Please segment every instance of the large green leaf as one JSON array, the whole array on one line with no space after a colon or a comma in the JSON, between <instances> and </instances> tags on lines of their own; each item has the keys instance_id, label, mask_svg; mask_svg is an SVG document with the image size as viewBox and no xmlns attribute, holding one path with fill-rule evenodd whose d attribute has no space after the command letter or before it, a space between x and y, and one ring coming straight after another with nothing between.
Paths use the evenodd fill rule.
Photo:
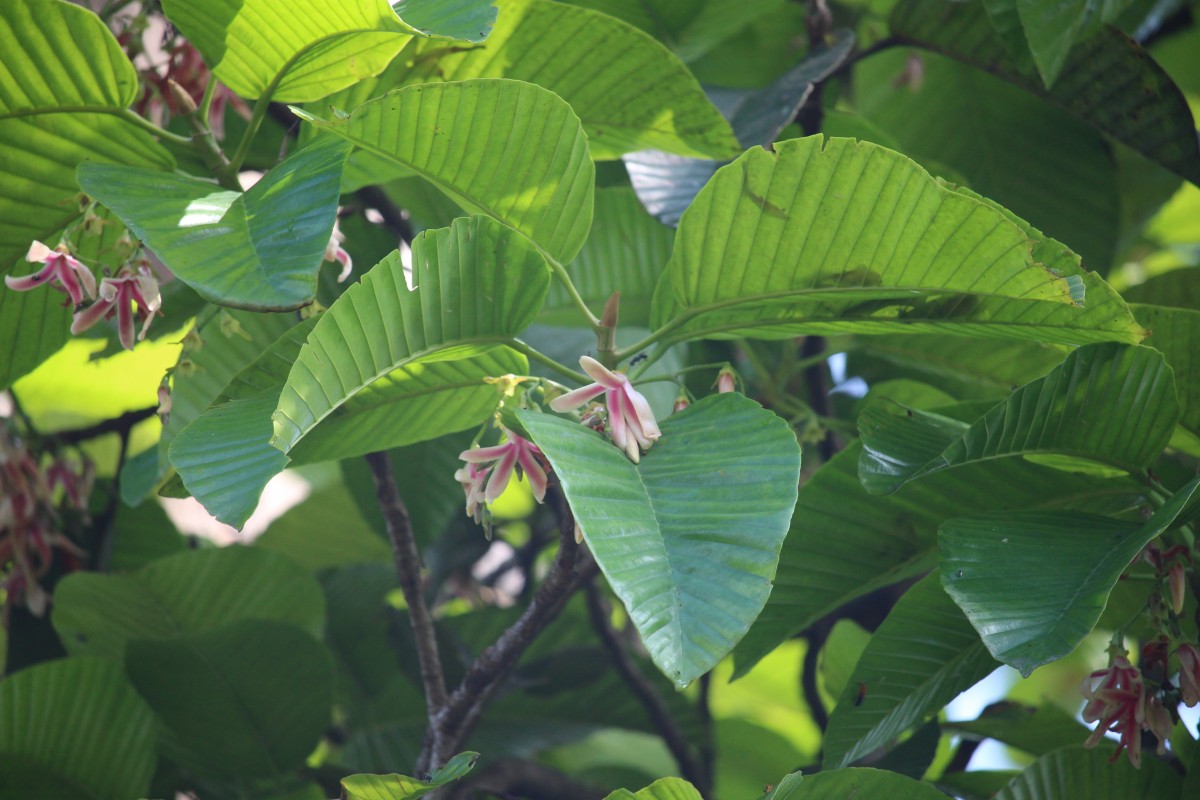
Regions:
<instances>
[{"instance_id":1,"label":"large green leaf","mask_svg":"<svg viewBox=\"0 0 1200 800\"><path fill-rule=\"evenodd\" d=\"M333 137L315 142L284 161L244 193L225 190L208 181L181 175L118 165L82 164L77 172L80 187L116 213L177 276L210 302L256 310L291 310L310 303L316 295L317 277L336 217L341 170L349 145Z\"/></svg>"},{"instance_id":2,"label":"large green leaf","mask_svg":"<svg viewBox=\"0 0 1200 800\"><path fill-rule=\"evenodd\" d=\"M1152 332L1146 344L1160 351L1174 372L1181 410L1180 425L1193 435L1200 436L1200 312L1194 308L1172 308L1133 304L1132 308L1139 322Z\"/></svg>"},{"instance_id":3,"label":"large green leaf","mask_svg":"<svg viewBox=\"0 0 1200 800\"><path fill-rule=\"evenodd\" d=\"M351 775L341 781L346 800L419 800L431 790L462 778L472 769L480 753L465 752L455 756L426 779L421 780L397 774L385 775Z\"/></svg>"},{"instance_id":4,"label":"large green leaf","mask_svg":"<svg viewBox=\"0 0 1200 800\"><path fill-rule=\"evenodd\" d=\"M592 308L599 308L615 290L621 293L620 322L624 325L645 325L648 321L650 304L659 273L670 257L674 237L673 231L647 214L630 187L597 188L595 199L595 212L591 232L583 247L568 268L576 288ZM549 325L586 325L563 284L556 282L550 288L545 307L538 316L539 322Z\"/></svg>"},{"instance_id":5,"label":"large green leaf","mask_svg":"<svg viewBox=\"0 0 1200 800\"><path fill-rule=\"evenodd\" d=\"M776 645L848 602L875 589L922 574L937 566L937 528L947 518L993 510L1029 510L1063 508L1129 507L1141 499L1141 486L1129 479L1105 479L1063 472L1015 458L984 462L935 473L888 496L871 497L862 486L856 471L862 445L856 441L821 468L800 490L791 529L781 552L778 573L770 599L736 652L737 673L743 674Z\"/></svg>"},{"instance_id":6,"label":"large green leaf","mask_svg":"<svg viewBox=\"0 0 1200 800\"><path fill-rule=\"evenodd\" d=\"M137 800L148 792L156 761L154 715L130 685L120 665L98 659L74 658L36 665L0 681L0 794L11 800Z\"/></svg>"},{"instance_id":7,"label":"large green leaf","mask_svg":"<svg viewBox=\"0 0 1200 800\"><path fill-rule=\"evenodd\" d=\"M1139 341L1141 331L1117 295L1084 298L1085 309L1074 304L1085 285L1081 268L1059 260L1051 267L1036 258L1027 232L994 207L944 187L907 158L875 145L852 140L812 137L778 143L773 154L756 147L717 173L681 219L672 259L662 277L654 301L654 324L669 342L695 337L746 335L775 338L803 333L866 332L933 332L1039 339L1072 343L1100 340Z\"/></svg>"},{"instance_id":8,"label":"large green leaf","mask_svg":"<svg viewBox=\"0 0 1200 800\"><path fill-rule=\"evenodd\" d=\"M905 0L897 5L891 19L892 32L924 46L985 70L1039 96L1194 183L1200 181L1200 147L1194 135L1195 125L1184 95L1154 59L1133 40L1117 30L1105 27L1080 43L1069 56L1059 78L1049 90L1019 65L1003 45L1004 33L997 37L977 3L950 3L939 0ZM1018 40L1024 38L1010 8L1006 30ZM1012 5L1012 0L991 0L983 6ZM1046 175L1035 170L1031 175Z\"/></svg>"},{"instance_id":9,"label":"large green leaf","mask_svg":"<svg viewBox=\"0 0 1200 800\"><path fill-rule=\"evenodd\" d=\"M659 43L646 34L613 17L549 0L499 0L500 17L484 48L449 48L440 42L415 39L377 80L362 82L324 102L322 112L329 106L348 110L394 87L440 81L459 81L475 78L507 78L541 85L568 102L582 120L594 158L613 159L629 151L651 148L692 156L728 158L740 151L729 127L684 65Z\"/></svg>"},{"instance_id":10,"label":"large green leaf","mask_svg":"<svg viewBox=\"0 0 1200 800\"><path fill-rule=\"evenodd\" d=\"M1133 767L1124 757L1113 762L1104 751L1073 747L1057 750L1042 757L1024 770L996 796L994 800L1055 800L1068 797L1095 800L1127 800L1131 798L1182 798L1183 779L1167 762L1154 758L1145 758L1140 768Z\"/></svg>"},{"instance_id":11,"label":"large green leaf","mask_svg":"<svg viewBox=\"0 0 1200 800\"><path fill-rule=\"evenodd\" d=\"M392 552L386 541L363 519L348 488L339 483L315 492L302 502L271 523L267 530L254 541L254 546L284 555L313 572L359 563L391 563Z\"/></svg>"},{"instance_id":12,"label":"large green leaf","mask_svg":"<svg viewBox=\"0 0 1200 800\"><path fill-rule=\"evenodd\" d=\"M122 576L77 572L62 580L56 588L53 623L65 647L73 655L92 655L119 660L130 641L164 640L183 635L206 632L239 620L255 619L279 621L319 634L324 624L324 603L319 584L304 570L284 556L252 548L228 547L187 552L157 560L135 572Z\"/></svg>"},{"instance_id":13,"label":"large green leaf","mask_svg":"<svg viewBox=\"0 0 1200 800\"><path fill-rule=\"evenodd\" d=\"M973 740L993 739L1008 746L1027 752L1036 757L1041 756L1063 747L1078 745L1090 732L1078 719L1050 701L1036 708L1007 702L987 707L975 720L942 722L943 729Z\"/></svg>"},{"instance_id":14,"label":"large green leaf","mask_svg":"<svg viewBox=\"0 0 1200 800\"><path fill-rule=\"evenodd\" d=\"M1176 523L1192 507L1200 485L1198 478L1179 491L1143 525L1080 512L1006 512L949 520L940 527L941 577L947 592L963 610L993 656L1028 676L1035 668L1068 654L1093 630L1120 575L1147 544Z\"/></svg>"},{"instance_id":15,"label":"large green leaf","mask_svg":"<svg viewBox=\"0 0 1200 800\"><path fill-rule=\"evenodd\" d=\"M496 13L485 0L452 0L434 5L426 0L411 0L397 9L411 18L404 22L385 0L346 0L333 4L316 0L295 0L283 5L271 0L164 0L163 9L169 19L204 56L217 78L242 97L257 98L266 95L278 102L303 102L317 99L380 72L410 40L411 35L426 35L474 42L483 41Z\"/></svg>"},{"instance_id":16,"label":"large green leaf","mask_svg":"<svg viewBox=\"0 0 1200 800\"><path fill-rule=\"evenodd\" d=\"M669 777L660 779L650 785L635 793L624 789L617 790L607 795L605 800L701 800L702 796L692 785L683 779Z\"/></svg>"},{"instance_id":17,"label":"large green leaf","mask_svg":"<svg viewBox=\"0 0 1200 800\"><path fill-rule=\"evenodd\" d=\"M779 791L769 795L763 800L847 800L851 798L886 798L890 800L938 800L946 796L929 784L887 770L864 768L845 768L841 769L824 770L815 774L801 777L797 774L790 775L780 784Z\"/></svg>"},{"instance_id":18,"label":"large green leaf","mask_svg":"<svg viewBox=\"0 0 1200 800\"><path fill-rule=\"evenodd\" d=\"M892 81L904 69L907 53L896 48L856 65L857 110L900 142L900 149L914 158L948 167L952 171L942 176L955 183L963 183L998 202L1077 252L1087 266L1104 274L1114 263L1122 199L1111 147L1097 130L1033 95L994 76L935 53L921 53L922 78L912 86ZM959 120L955 127L939 123L946 119Z\"/></svg>"},{"instance_id":19,"label":"large green leaf","mask_svg":"<svg viewBox=\"0 0 1200 800\"><path fill-rule=\"evenodd\" d=\"M893 403L870 404L858 418L864 444L858 472L865 488L874 495L894 491L907 482L946 468L1010 456L1061 456L1109 465L1128 472L1149 466L1167 444L1180 414L1172 371L1158 352L1149 348L1105 343L1080 347L1047 375L1022 387L971 425L935 414L905 408Z\"/></svg>"},{"instance_id":20,"label":"large green leaf","mask_svg":"<svg viewBox=\"0 0 1200 800\"><path fill-rule=\"evenodd\" d=\"M825 763L837 767L846 766L889 744L899 735L992 672L998 666L985 649L974 629L942 588L936 575L931 575L907 590L869 641L831 716L824 741Z\"/></svg>"},{"instance_id":21,"label":"large green leaf","mask_svg":"<svg viewBox=\"0 0 1200 800\"><path fill-rule=\"evenodd\" d=\"M185 767L224 776L279 776L304 764L330 722L332 699L332 665L327 649L309 633L283 622L245 619L217 629L159 640L129 642L124 662L132 683L166 725L162 751Z\"/></svg>"},{"instance_id":22,"label":"large green leaf","mask_svg":"<svg viewBox=\"0 0 1200 800\"><path fill-rule=\"evenodd\" d=\"M1101 4L1091 0L1013 0L1015 5L1031 54L1045 85L1049 87L1053 85L1067 63L1069 54L1076 43L1098 28L1102 20L1108 22L1133 0L1106 0Z\"/></svg>"},{"instance_id":23,"label":"large green leaf","mask_svg":"<svg viewBox=\"0 0 1200 800\"><path fill-rule=\"evenodd\" d=\"M544 300L551 276L544 260L525 237L486 217L458 218L451 227L423 232L412 244L413 289L409 290L398 251L370 270L359 283L342 295L320 319L291 369L274 416L274 446L288 453L344 405L349 413L356 396L375 397L379 403L403 401L405 379L420 381L422 375L441 375L452 366L433 368L430 363L480 356L509 340L530 323ZM398 433L376 442L384 448L400 437ZM472 424L466 421L459 427L444 427L433 436ZM497 356L501 363L514 364L512 356ZM420 399L407 403L416 412ZM394 371L412 367L394 378Z\"/></svg>"},{"instance_id":24,"label":"large green leaf","mask_svg":"<svg viewBox=\"0 0 1200 800\"><path fill-rule=\"evenodd\" d=\"M661 440L634 466L620 450L588 428L547 414L519 412L520 419L552 464L590 548L613 589L625 605L657 667L681 688L712 668L739 641L765 604L796 496L800 459L799 447L786 422L739 394L725 394L708 397L663 421Z\"/></svg>"},{"instance_id":25,"label":"large green leaf","mask_svg":"<svg viewBox=\"0 0 1200 800\"><path fill-rule=\"evenodd\" d=\"M297 108L293 111L316 126L345 138L363 150L409 169L439 187L466 210L487 215L526 234L553 259L567 262L577 253L586 238L592 219L594 166L587 152L587 139L572 108L551 92L534 85L512 80L482 79L451 83L429 84L396 90L361 105L351 113L329 123Z\"/></svg>"},{"instance_id":26,"label":"large green leaf","mask_svg":"<svg viewBox=\"0 0 1200 800\"><path fill-rule=\"evenodd\" d=\"M64 227L80 217L75 167L86 160L171 169L174 160L149 134L121 117L138 93L138 79L135 69L103 22L87 9L59 0L27 0L0 4L0 149L6 156L0 163L0 274L8 272L25 254L35 238L53 246ZM7 344L0 356L0 386L6 386L60 348L67 339L71 310L63 305L63 296L53 291L15 292L5 289L0 292L0 336Z\"/></svg>"}]
</instances>

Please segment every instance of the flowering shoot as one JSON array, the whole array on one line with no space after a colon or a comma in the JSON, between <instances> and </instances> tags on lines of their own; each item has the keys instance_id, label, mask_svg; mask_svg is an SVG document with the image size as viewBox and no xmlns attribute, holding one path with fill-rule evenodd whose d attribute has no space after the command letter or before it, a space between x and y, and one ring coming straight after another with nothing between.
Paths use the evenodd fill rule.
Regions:
<instances>
[{"instance_id":1,"label":"flowering shoot","mask_svg":"<svg viewBox=\"0 0 1200 800\"><path fill-rule=\"evenodd\" d=\"M95 277L90 269L69 254L64 245L52 250L40 241L33 241L25 258L28 262L45 264L42 268L33 274L17 278L10 275L5 277L7 287L16 291L26 291L48 284L69 296L71 304L77 307L81 305L88 299L95 299L97 295L97 287Z\"/></svg>"},{"instance_id":2,"label":"flowering shoot","mask_svg":"<svg viewBox=\"0 0 1200 800\"><path fill-rule=\"evenodd\" d=\"M128 267L123 268L116 277L102 279L99 289L99 298L90 306L75 313L71 333L78 334L87 330L102 319L117 317L119 336L122 346L128 350L132 350L136 341L144 338L154 316L160 311L161 305L158 282L147 265L141 265L135 271ZM140 333L135 331L133 306L136 302L136 313L143 321Z\"/></svg>"},{"instance_id":3,"label":"flowering shoot","mask_svg":"<svg viewBox=\"0 0 1200 800\"><path fill-rule=\"evenodd\" d=\"M581 368L597 382L570 392L551 401L550 405L553 410L560 413L577 409L603 394L607 411L608 431L614 443L626 452L631 461L638 464L641 452L648 451L654 442L662 435L648 402L633 386L625 374L611 371L593 358L584 355L580 360Z\"/></svg>"}]
</instances>

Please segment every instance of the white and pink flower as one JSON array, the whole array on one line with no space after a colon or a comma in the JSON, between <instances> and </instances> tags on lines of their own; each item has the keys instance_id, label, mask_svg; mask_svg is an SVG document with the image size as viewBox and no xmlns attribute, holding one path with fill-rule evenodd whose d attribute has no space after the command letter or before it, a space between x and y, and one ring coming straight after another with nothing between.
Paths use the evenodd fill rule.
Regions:
<instances>
[{"instance_id":1,"label":"white and pink flower","mask_svg":"<svg viewBox=\"0 0 1200 800\"><path fill-rule=\"evenodd\" d=\"M648 450L662 435L648 402L633 386L625 374L611 371L593 358L584 355L580 360L581 368L597 382L569 392L551 401L550 406L556 412L570 411L582 406L603 394L605 398L608 420L608 431L614 443L625 451L632 462L637 463L640 458L640 452Z\"/></svg>"},{"instance_id":2,"label":"white and pink flower","mask_svg":"<svg viewBox=\"0 0 1200 800\"><path fill-rule=\"evenodd\" d=\"M481 502L492 503L502 494L514 472L518 470L526 476L537 502L543 503L549 477L539 458L542 454L540 449L532 442L502 427L507 440L499 445L488 447L476 447L462 452L458 458L468 463L454 474L463 486L466 497L466 512L479 522Z\"/></svg>"},{"instance_id":3,"label":"white and pink flower","mask_svg":"<svg viewBox=\"0 0 1200 800\"><path fill-rule=\"evenodd\" d=\"M71 333L78 334L87 330L104 318L117 317L120 342L125 349L132 350L136 340L143 340L154 317L162 307L158 283L148 266L141 266L135 271L128 267L122 269L116 277L102 278L99 289L99 298L91 305L75 313ZM137 316L143 320L141 331L136 333L134 321L134 303Z\"/></svg>"},{"instance_id":4,"label":"white and pink flower","mask_svg":"<svg viewBox=\"0 0 1200 800\"><path fill-rule=\"evenodd\" d=\"M45 264L41 269L29 275L21 277L5 276L5 282L8 288L17 291L28 291L47 284L68 295L72 304L77 307L84 303L86 299L95 299L97 295L97 287L95 277L91 270L69 254L65 248L51 249L39 241L34 241L26 256L26 261Z\"/></svg>"},{"instance_id":5,"label":"white and pink flower","mask_svg":"<svg viewBox=\"0 0 1200 800\"><path fill-rule=\"evenodd\" d=\"M345 235L341 233L336 222L335 223L331 236L324 252L324 261L339 263L342 267L336 282L341 283L346 281L352 273L353 267L352 259L347 251L342 247L342 243L345 239Z\"/></svg>"}]
</instances>

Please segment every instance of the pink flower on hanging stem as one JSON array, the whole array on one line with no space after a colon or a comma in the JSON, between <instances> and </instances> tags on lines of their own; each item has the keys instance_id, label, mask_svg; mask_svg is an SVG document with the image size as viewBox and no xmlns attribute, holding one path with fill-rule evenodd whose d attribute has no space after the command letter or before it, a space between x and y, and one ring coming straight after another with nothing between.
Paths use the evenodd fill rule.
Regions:
<instances>
[{"instance_id":1,"label":"pink flower on hanging stem","mask_svg":"<svg viewBox=\"0 0 1200 800\"><path fill-rule=\"evenodd\" d=\"M1082 683L1081 692L1087 701L1081 715L1085 722L1100 722L1085 742L1087 748L1095 747L1109 731L1119 735L1118 747L1112 758L1114 762L1123 750L1127 750L1130 763L1140 768L1141 756L1140 732L1145 718L1145 687L1140 671L1132 667L1124 654L1114 654L1108 668L1094 672Z\"/></svg>"},{"instance_id":2,"label":"pink flower on hanging stem","mask_svg":"<svg viewBox=\"0 0 1200 800\"><path fill-rule=\"evenodd\" d=\"M540 503L544 501L548 478L545 470L538 457L543 454L535 444L512 432L502 428L507 440L499 445L488 447L476 447L462 452L459 457L468 464L456 472L455 476L463 485L467 500L467 513L478 520L478 509L480 501L493 502L502 494L515 469L519 468L527 477L536 500ZM487 469L483 464L491 464Z\"/></svg>"},{"instance_id":3,"label":"pink flower on hanging stem","mask_svg":"<svg viewBox=\"0 0 1200 800\"><path fill-rule=\"evenodd\" d=\"M102 319L117 316L119 338L124 349L132 350L136 341L143 340L151 322L162 306L157 281L147 266L140 266L136 272L127 267L121 270L116 277L102 279L99 289L99 299L88 307L75 313L71 330L72 334L78 334L90 328ZM140 333L135 331L133 306L136 302L136 315L144 320Z\"/></svg>"},{"instance_id":4,"label":"pink flower on hanging stem","mask_svg":"<svg viewBox=\"0 0 1200 800\"><path fill-rule=\"evenodd\" d=\"M5 276L5 282L8 288L17 291L26 291L48 284L68 295L72 304L78 308L86 299L95 299L97 295L96 281L92 271L72 256L62 247L52 250L40 241L34 241L26 256L26 261L45 264L38 272L22 277Z\"/></svg>"},{"instance_id":5,"label":"pink flower on hanging stem","mask_svg":"<svg viewBox=\"0 0 1200 800\"><path fill-rule=\"evenodd\" d=\"M584 355L580 360L581 367L596 383L574 390L551 401L550 406L555 412L564 412L579 408L604 393L608 419L608 431L614 443L625 451L632 462L638 463L641 451L649 450L653 443L662 436L651 409L644 396L634 389L627 376L622 373L611 371L593 358Z\"/></svg>"}]
</instances>

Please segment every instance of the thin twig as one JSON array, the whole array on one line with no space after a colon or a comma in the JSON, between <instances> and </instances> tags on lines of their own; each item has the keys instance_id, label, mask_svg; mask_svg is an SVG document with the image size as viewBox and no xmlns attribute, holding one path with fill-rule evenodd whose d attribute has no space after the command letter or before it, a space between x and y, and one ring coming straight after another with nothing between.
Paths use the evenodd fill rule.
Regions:
<instances>
[{"instance_id":1,"label":"thin twig","mask_svg":"<svg viewBox=\"0 0 1200 800\"><path fill-rule=\"evenodd\" d=\"M398 579L408 607L408 614L414 637L429 716L431 720L443 709L447 701L447 692L432 618L421 590L420 557L411 528L411 521L406 505L397 490L391 465L386 453L376 452L365 457L373 475L377 496L393 551Z\"/></svg>"},{"instance_id":2,"label":"thin twig","mask_svg":"<svg viewBox=\"0 0 1200 800\"><path fill-rule=\"evenodd\" d=\"M355 194L365 207L377 209L382 218L384 223L398 238L411 245L415 235L412 225L401 210L379 186L372 185L359 188Z\"/></svg>"},{"instance_id":3,"label":"thin twig","mask_svg":"<svg viewBox=\"0 0 1200 800\"><path fill-rule=\"evenodd\" d=\"M159 408L155 406L126 412L114 418L107 419L95 424L82 428L44 434L43 438L54 442L60 445L73 445L109 434L127 435L130 430L138 423L156 415Z\"/></svg>"},{"instance_id":4,"label":"thin twig","mask_svg":"<svg viewBox=\"0 0 1200 800\"><path fill-rule=\"evenodd\" d=\"M702 735L699 751L700 762L707 780L707 785L712 786L715 775L716 752L713 719L710 705L712 672L702 674L699 680L699 695L697 705L697 712L702 730Z\"/></svg>"},{"instance_id":5,"label":"thin twig","mask_svg":"<svg viewBox=\"0 0 1200 800\"><path fill-rule=\"evenodd\" d=\"M667 745L675 759L682 776L693 784L702 796L709 797L711 789L708 780L707 772L694 756L689 743L667 705L657 690L636 665L611 625L609 608L594 582L590 582L584 587L591 624L623 679L640 702L660 736Z\"/></svg>"}]
</instances>

